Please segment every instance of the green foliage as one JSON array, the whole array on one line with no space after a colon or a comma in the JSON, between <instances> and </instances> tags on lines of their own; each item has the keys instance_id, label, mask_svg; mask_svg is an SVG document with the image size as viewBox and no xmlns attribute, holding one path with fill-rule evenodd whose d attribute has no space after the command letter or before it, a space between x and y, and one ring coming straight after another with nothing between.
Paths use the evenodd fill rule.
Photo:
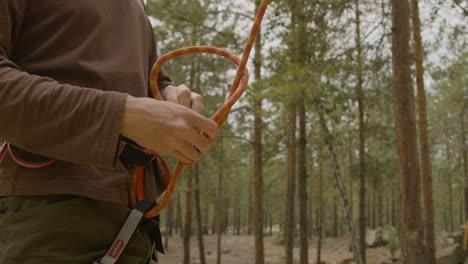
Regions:
<instances>
[{"instance_id":1,"label":"green foliage","mask_svg":"<svg viewBox=\"0 0 468 264\"><path fill-rule=\"evenodd\" d=\"M276 245L280 246L285 244L285 241L284 230L280 230L282 231L276 232L273 234L273 244Z\"/></svg>"},{"instance_id":2,"label":"green foliage","mask_svg":"<svg viewBox=\"0 0 468 264\"><path fill-rule=\"evenodd\" d=\"M395 227L387 225L386 226L380 227L377 231L384 239L388 240L388 245L387 243L385 247L389 249L392 256L393 256L400 247L398 233Z\"/></svg>"}]
</instances>

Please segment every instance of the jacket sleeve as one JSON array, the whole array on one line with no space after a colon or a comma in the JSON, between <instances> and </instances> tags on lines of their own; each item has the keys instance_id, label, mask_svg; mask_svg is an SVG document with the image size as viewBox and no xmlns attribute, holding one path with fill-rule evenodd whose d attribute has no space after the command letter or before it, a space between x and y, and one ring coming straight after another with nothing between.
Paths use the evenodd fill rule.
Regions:
<instances>
[{"instance_id":1,"label":"jacket sleeve","mask_svg":"<svg viewBox=\"0 0 468 264\"><path fill-rule=\"evenodd\" d=\"M26 0L0 0L0 139L11 143L29 152L66 161L105 168L112 168L115 162L124 110L127 95L122 93L103 91L91 88L81 87L59 83L52 79L27 73L15 64L13 57L15 42L20 32L24 14Z\"/></svg>"}]
</instances>

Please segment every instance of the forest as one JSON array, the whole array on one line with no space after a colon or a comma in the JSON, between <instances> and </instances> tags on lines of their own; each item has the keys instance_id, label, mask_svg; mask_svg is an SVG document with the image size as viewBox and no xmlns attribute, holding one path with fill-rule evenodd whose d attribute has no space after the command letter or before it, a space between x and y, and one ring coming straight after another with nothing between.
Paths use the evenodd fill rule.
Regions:
<instances>
[{"instance_id":1,"label":"forest","mask_svg":"<svg viewBox=\"0 0 468 264\"><path fill-rule=\"evenodd\" d=\"M282 0L271 1L248 63L251 79L244 95L233 108L219 138L199 163L184 170L174 197L160 218L166 254L161 256L161 263L206 264L254 263L258 264L359 263L452 264L465 263L468 253L468 236L464 237L465 224L468 220L468 163L466 137L468 86L468 50L467 46L468 2L461 0ZM146 5L154 30L160 55L178 48L195 45L208 45L226 49L240 56L261 0L147 0ZM164 66L175 83L184 84L204 96L205 116L211 116L227 98L236 67L232 62L219 56L198 54L176 58Z\"/></svg>"}]
</instances>

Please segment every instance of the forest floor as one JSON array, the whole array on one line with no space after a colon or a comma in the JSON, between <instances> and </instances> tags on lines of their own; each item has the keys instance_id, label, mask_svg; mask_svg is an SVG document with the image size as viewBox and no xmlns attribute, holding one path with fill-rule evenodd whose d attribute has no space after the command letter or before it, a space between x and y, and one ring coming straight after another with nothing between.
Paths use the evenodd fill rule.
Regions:
<instances>
[{"instance_id":1,"label":"forest floor","mask_svg":"<svg viewBox=\"0 0 468 264\"><path fill-rule=\"evenodd\" d=\"M224 235L222 238L222 249L221 264L254 264L254 243L253 236L239 235L241 236L231 235ZM340 237L336 238L325 238L322 244L322 261L326 261L327 264L340 264L343 260L352 258L352 253L348 250L349 246L349 239L345 237ZM159 258L162 264L182 264L183 258L183 248L182 241L177 235L169 239L169 248L164 255ZM282 264L284 257L284 247L273 244L273 237L265 237L265 264ZM212 235L204 236L207 264L216 264L216 236ZM367 251L367 263L374 264L383 258L388 258L390 255L388 248L369 248ZM198 244L196 238L192 236L191 245L191 264L199 264ZM310 241L310 246L309 253L310 263L316 263L317 243L317 239L315 238ZM299 248L297 244L294 250L295 258L299 260Z\"/></svg>"}]
</instances>

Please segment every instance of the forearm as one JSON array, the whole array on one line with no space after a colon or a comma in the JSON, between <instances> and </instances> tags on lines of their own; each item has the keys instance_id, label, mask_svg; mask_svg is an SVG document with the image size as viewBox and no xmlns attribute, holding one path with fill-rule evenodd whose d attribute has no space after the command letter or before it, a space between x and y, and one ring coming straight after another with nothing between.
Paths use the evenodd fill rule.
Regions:
<instances>
[{"instance_id":1,"label":"forearm","mask_svg":"<svg viewBox=\"0 0 468 264\"><path fill-rule=\"evenodd\" d=\"M114 92L106 92L95 89L60 84L52 79L33 75L20 71L11 62L4 58L0 58L0 97L2 101L0 105L0 138L32 153L67 161L101 167L112 167L114 162L126 99L126 95Z\"/></svg>"}]
</instances>

